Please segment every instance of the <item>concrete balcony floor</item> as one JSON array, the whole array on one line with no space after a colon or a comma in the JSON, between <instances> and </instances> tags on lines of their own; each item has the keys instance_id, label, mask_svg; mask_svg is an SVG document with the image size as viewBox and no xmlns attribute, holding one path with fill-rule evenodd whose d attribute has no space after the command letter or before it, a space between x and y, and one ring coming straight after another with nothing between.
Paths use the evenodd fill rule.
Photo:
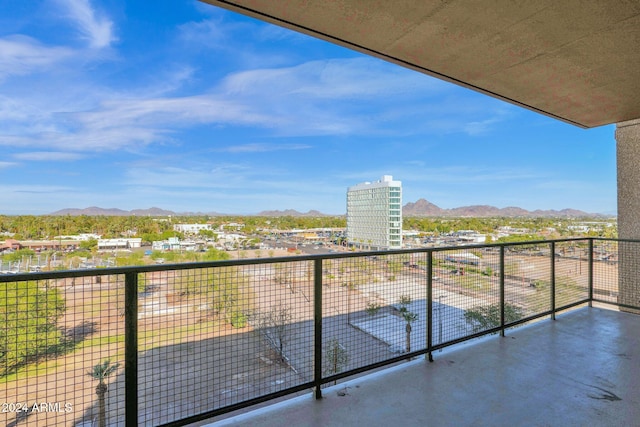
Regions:
<instances>
[{"instance_id":1,"label":"concrete balcony floor","mask_svg":"<svg viewBox=\"0 0 640 427\"><path fill-rule=\"evenodd\" d=\"M528 426L627 426L640 425L640 316L605 309L585 307L558 315L556 321L546 319L530 325L508 330L505 338L495 335L456 346L434 353L434 362L430 363L423 358L325 389L321 401L306 395L209 424L216 427L232 425L245 426L319 426Z\"/></svg>"}]
</instances>

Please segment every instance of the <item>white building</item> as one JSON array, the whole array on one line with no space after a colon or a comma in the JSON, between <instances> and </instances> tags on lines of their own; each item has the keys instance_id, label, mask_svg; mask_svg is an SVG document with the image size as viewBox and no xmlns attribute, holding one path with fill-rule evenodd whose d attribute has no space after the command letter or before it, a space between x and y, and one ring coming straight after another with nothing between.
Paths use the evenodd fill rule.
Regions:
<instances>
[{"instance_id":1,"label":"white building","mask_svg":"<svg viewBox=\"0 0 640 427\"><path fill-rule=\"evenodd\" d=\"M99 239L97 243L98 250L110 250L127 249L131 249L140 248L142 240L141 238L118 238L114 239Z\"/></svg>"},{"instance_id":2,"label":"white building","mask_svg":"<svg viewBox=\"0 0 640 427\"><path fill-rule=\"evenodd\" d=\"M166 240L160 241L152 241L152 250L157 251L195 251L200 249L204 246L204 242L197 242L193 240L181 240L177 237L171 237Z\"/></svg>"},{"instance_id":3,"label":"white building","mask_svg":"<svg viewBox=\"0 0 640 427\"><path fill-rule=\"evenodd\" d=\"M188 234L198 234L202 230L212 230L212 224L174 224L174 230L180 232Z\"/></svg>"},{"instance_id":4,"label":"white building","mask_svg":"<svg viewBox=\"0 0 640 427\"><path fill-rule=\"evenodd\" d=\"M398 249L402 247L402 190L400 181L394 181L392 176L386 175L374 183L366 182L350 187L347 193L347 227L346 231L348 244L359 247L374 249Z\"/></svg>"},{"instance_id":5,"label":"white building","mask_svg":"<svg viewBox=\"0 0 640 427\"><path fill-rule=\"evenodd\" d=\"M82 234L78 234L77 239L83 241L87 241L93 239L97 240L101 239L101 235L96 234L92 233L80 233Z\"/></svg>"}]
</instances>

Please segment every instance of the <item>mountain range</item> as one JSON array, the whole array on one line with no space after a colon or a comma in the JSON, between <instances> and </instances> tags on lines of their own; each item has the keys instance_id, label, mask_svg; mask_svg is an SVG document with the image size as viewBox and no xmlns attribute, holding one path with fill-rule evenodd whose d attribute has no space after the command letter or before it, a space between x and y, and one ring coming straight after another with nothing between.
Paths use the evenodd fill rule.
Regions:
<instances>
[{"instance_id":1,"label":"mountain range","mask_svg":"<svg viewBox=\"0 0 640 427\"><path fill-rule=\"evenodd\" d=\"M414 202L408 202L403 207L403 216L408 217L586 217L607 216L611 215L595 214L573 209L551 210L538 210L530 211L517 207L498 208L490 205L474 205L448 209L444 209L422 198ZM98 216L191 216L201 215L218 216L229 215L215 212L202 213L186 212L179 213L154 207L147 209L137 209L129 211L113 208L88 207L83 209L68 208L51 213L51 215L68 215L75 216L79 215ZM316 210L311 210L305 213L290 209L285 210L271 210L259 212L255 216L305 216L309 217L330 216L336 216L322 213Z\"/></svg>"},{"instance_id":2,"label":"mountain range","mask_svg":"<svg viewBox=\"0 0 640 427\"><path fill-rule=\"evenodd\" d=\"M420 199L414 203L410 202L403 206L403 216L410 217L586 217L603 216L600 214L595 214L573 209L551 210L538 210L530 211L517 207L511 207L499 208L488 205L477 205L467 206L449 209L443 209L424 199Z\"/></svg>"}]
</instances>

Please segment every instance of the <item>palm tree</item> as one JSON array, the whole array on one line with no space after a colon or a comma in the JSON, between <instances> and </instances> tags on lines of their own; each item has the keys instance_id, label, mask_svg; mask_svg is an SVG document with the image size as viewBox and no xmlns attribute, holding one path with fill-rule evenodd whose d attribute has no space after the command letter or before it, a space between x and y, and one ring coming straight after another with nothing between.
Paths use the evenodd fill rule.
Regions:
<instances>
[{"instance_id":1,"label":"palm tree","mask_svg":"<svg viewBox=\"0 0 640 427\"><path fill-rule=\"evenodd\" d=\"M106 427L106 407L105 398L108 387L104 380L118 369L119 363L111 364L110 360L106 360L101 363L94 365L92 370L88 371L87 374L94 379L99 380L99 384L96 387L96 395L98 396L99 414L98 427Z\"/></svg>"},{"instance_id":2,"label":"palm tree","mask_svg":"<svg viewBox=\"0 0 640 427\"><path fill-rule=\"evenodd\" d=\"M406 351L408 354L411 350L411 334L412 328L411 323L417 320L418 316L417 314L408 310L408 307L411 303L411 297L406 295L402 295L399 300L400 307L399 311L406 323L405 332L406 330Z\"/></svg>"}]
</instances>

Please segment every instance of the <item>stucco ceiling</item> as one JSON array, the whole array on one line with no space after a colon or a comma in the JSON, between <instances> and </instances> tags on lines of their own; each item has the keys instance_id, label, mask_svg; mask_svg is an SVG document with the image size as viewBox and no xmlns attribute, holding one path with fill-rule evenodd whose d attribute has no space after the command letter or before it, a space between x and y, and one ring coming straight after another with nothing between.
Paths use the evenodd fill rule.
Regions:
<instances>
[{"instance_id":1,"label":"stucco ceiling","mask_svg":"<svg viewBox=\"0 0 640 427\"><path fill-rule=\"evenodd\" d=\"M640 118L640 2L629 0L520 0L413 0L202 0L209 3L317 37L381 58L411 69L456 83L582 127L592 127Z\"/></svg>"}]
</instances>

